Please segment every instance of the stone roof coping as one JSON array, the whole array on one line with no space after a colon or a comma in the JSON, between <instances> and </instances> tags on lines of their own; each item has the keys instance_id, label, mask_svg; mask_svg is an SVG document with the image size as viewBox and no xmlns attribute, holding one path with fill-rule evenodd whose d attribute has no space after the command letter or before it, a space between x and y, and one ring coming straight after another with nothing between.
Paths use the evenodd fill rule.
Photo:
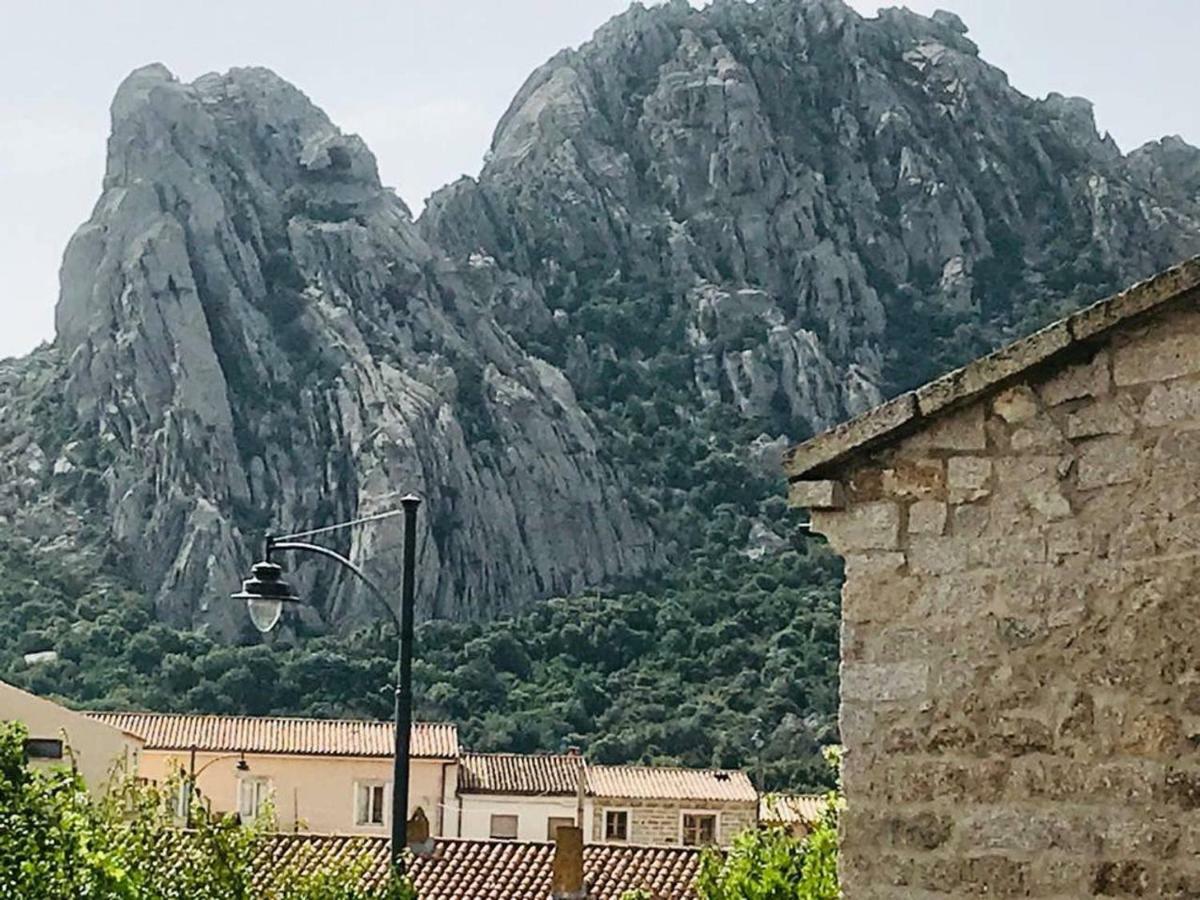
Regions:
<instances>
[{"instance_id":1,"label":"stone roof coping","mask_svg":"<svg viewBox=\"0 0 1200 900\"><path fill-rule=\"evenodd\" d=\"M787 451L783 462L790 482L819 481L848 459L913 431L925 420L1004 387L1032 369L1068 357L1071 350L1092 343L1115 328L1156 311L1200 287L1200 256L1194 257L1096 303L909 392L900 395ZM793 485L793 504L802 505L806 496L819 497L827 488L797 491Z\"/></svg>"}]
</instances>

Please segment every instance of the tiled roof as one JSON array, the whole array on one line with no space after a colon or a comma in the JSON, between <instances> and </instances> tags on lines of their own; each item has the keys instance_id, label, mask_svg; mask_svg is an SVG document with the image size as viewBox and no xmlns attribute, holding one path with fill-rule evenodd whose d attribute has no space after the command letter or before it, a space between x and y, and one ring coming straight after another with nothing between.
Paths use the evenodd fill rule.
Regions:
<instances>
[{"instance_id":1,"label":"tiled roof","mask_svg":"<svg viewBox=\"0 0 1200 900\"><path fill-rule=\"evenodd\" d=\"M392 758L395 728L392 723L379 721L112 712L93 712L88 717L144 738L146 750L188 750L194 746L201 752L252 752L277 754ZM411 756L421 758L455 759L459 752L456 725L441 723L414 723L411 734Z\"/></svg>"},{"instance_id":2,"label":"tiled roof","mask_svg":"<svg viewBox=\"0 0 1200 900\"><path fill-rule=\"evenodd\" d=\"M1200 257L1195 257L1121 292L1102 300L917 389L898 396L789 450L785 457L785 470L793 484L818 480L833 473L844 461L917 429L942 412L1008 386L1035 368L1051 367L1080 353L1080 346L1096 341L1120 326L1141 319L1186 298L1195 298L1200 290ZM792 491L795 505L812 505L803 488Z\"/></svg>"},{"instance_id":3,"label":"tiled roof","mask_svg":"<svg viewBox=\"0 0 1200 900\"><path fill-rule=\"evenodd\" d=\"M549 843L447 839L436 839L432 855L409 858L408 869L421 900L547 900L550 896L554 845ZM692 886L699 868L700 852L697 848L589 844L584 846L584 874L590 900L618 900L626 892L642 888L650 892L654 900L695 900ZM272 872L336 861L364 866L363 887L381 887L389 869L388 839L379 837L300 835L276 835L269 840L256 861L261 883L268 884Z\"/></svg>"},{"instance_id":4,"label":"tiled roof","mask_svg":"<svg viewBox=\"0 0 1200 900\"><path fill-rule=\"evenodd\" d=\"M582 756L566 754L546 755L464 753L460 761L459 788L462 793L490 793L536 795L575 795L578 790L580 773L585 764Z\"/></svg>"},{"instance_id":5,"label":"tiled roof","mask_svg":"<svg viewBox=\"0 0 1200 900\"><path fill-rule=\"evenodd\" d=\"M769 794L762 797L760 804L760 820L769 823L816 823L823 817L827 798L823 795L799 794Z\"/></svg>"},{"instance_id":6,"label":"tiled roof","mask_svg":"<svg viewBox=\"0 0 1200 900\"><path fill-rule=\"evenodd\" d=\"M741 801L757 803L757 792L746 774L739 771L652 767L588 765L588 792L593 796L632 799L668 799L710 801Z\"/></svg>"},{"instance_id":7,"label":"tiled roof","mask_svg":"<svg viewBox=\"0 0 1200 900\"><path fill-rule=\"evenodd\" d=\"M586 772L586 792L591 796L636 799L757 802L757 793L748 777L743 772L660 767L616 766L594 765L575 755L467 754L462 755L458 789L464 793L535 795L575 795L580 771Z\"/></svg>"}]
</instances>

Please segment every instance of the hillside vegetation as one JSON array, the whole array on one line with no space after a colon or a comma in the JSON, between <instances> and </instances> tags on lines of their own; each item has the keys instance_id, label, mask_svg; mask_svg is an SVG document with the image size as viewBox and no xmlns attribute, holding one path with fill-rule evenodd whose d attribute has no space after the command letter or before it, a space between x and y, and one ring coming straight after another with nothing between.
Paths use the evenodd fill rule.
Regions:
<instances>
[{"instance_id":1,"label":"hillside vegetation","mask_svg":"<svg viewBox=\"0 0 1200 900\"><path fill-rule=\"evenodd\" d=\"M719 548L683 573L645 590L550 600L523 614L488 624L432 621L418 628L415 673L419 717L458 722L465 746L479 750L546 752L580 745L593 760L609 763L635 761L760 769L770 789L827 787L829 774L818 752L821 745L836 741L837 562L820 544L808 543L758 561ZM154 622L152 607L136 592L106 580L93 581L10 544L0 544L0 606L10 612L0 623L0 678L35 692L91 708L250 714L391 717L392 628L370 627L345 636L297 634L264 645L238 646ZM55 649L59 660L25 665L24 652Z\"/></svg>"}]
</instances>

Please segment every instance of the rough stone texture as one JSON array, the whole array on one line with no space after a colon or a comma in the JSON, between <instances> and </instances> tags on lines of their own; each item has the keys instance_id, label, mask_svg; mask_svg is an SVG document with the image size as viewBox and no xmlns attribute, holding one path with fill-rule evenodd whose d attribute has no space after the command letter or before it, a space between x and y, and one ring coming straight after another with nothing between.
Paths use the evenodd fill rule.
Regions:
<instances>
[{"instance_id":1,"label":"rough stone texture","mask_svg":"<svg viewBox=\"0 0 1200 900\"><path fill-rule=\"evenodd\" d=\"M681 817L684 812L718 813L717 844L727 847L736 835L745 830L757 826L757 803L721 801L697 801L639 800L599 797L595 799L592 833L592 841L603 841L604 809L621 809L629 811L629 843L659 846L679 845L681 841Z\"/></svg>"},{"instance_id":2,"label":"rough stone texture","mask_svg":"<svg viewBox=\"0 0 1200 900\"><path fill-rule=\"evenodd\" d=\"M844 502L844 492L841 485L837 482L831 481L801 481L792 483L789 490L789 502L798 507L814 509L829 509L840 508Z\"/></svg>"},{"instance_id":3,"label":"rough stone texture","mask_svg":"<svg viewBox=\"0 0 1200 900\"><path fill-rule=\"evenodd\" d=\"M529 278L555 317L532 317L517 338L573 346L568 377L588 378L626 346L585 327L591 294L669 299L684 311L683 336L695 389L710 403L721 400L742 416L789 416L798 427L819 430L1001 344L1010 333L1036 331L1049 310L1073 308L1200 251L1200 192L1195 191L1196 150L1173 139L1125 155L1096 129L1088 101L1054 95L1038 102L1016 92L1002 72L981 59L962 22L947 13L928 18L897 8L866 19L840 0L769 0L713 3L697 10L686 0L632 6L581 47L557 54L530 76L495 130L487 162L478 177L462 179L432 195L419 224L428 239L465 257L480 255ZM924 390L927 413L1062 347L1072 335L1053 328ZM1155 293L1142 288L1092 316L1115 317ZM816 452L792 462L797 475L833 458ZM891 410L901 422L911 397Z\"/></svg>"},{"instance_id":4,"label":"rough stone texture","mask_svg":"<svg viewBox=\"0 0 1200 900\"><path fill-rule=\"evenodd\" d=\"M266 69L240 69L182 84L160 65L133 72L116 94L103 195L64 253L51 373L33 365L15 382L0 439L0 510L25 535L57 504L108 527L108 544L129 554L129 572L155 598L161 617L176 624L244 625L245 611L227 600L267 528L295 530L380 511L409 490L425 495L419 573L422 613L462 618L499 613L540 596L576 591L656 565L659 556L649 526L632 512L626 483L602 457L599 434L562 370L525 352L491 311L502 296L536 311L539 301L514 277L483 261L453 263L421 236L404 203L379 182L374 158L357 136L343 134L299 91ZM300 571L301 589L330 620L348 626L379 614L328 566ZM386 583L399 583L401 526L394 520L335 539ZM57 515L71 533L72 514Z\"/></svg>"},{"instance_id":5,"label":"rough stone texture","mask_svg":"<svg viewBox=\"0 0 1200 900\"><path fill-rule=\"evenodd\" d=\"M1067 321L1062 321L958 370L954 371L919 389L915 394L921 415L931 415L1002 381L1013 375L1041 362L1069 345L1071 337Z\"/></svg>"},{"instance_id":6,"label":"rough stone texture","mask_svg":"<svg viewBox=\"0 0 1200 900\"><path fill-rule=\"evenodd\" d=\"M841 722L848 806L843 824L842 875L846 897L1195 897L1200 884L1200 631L1196 628L1200 557L1200 350L1200 312L1187 303L1107 334L1100 352L954 413L956 424L978 423L986 446L931 440L919 432L876 450L837 475L848 488L845 509L814 512L814 524L844 556ZM946 484L918 498L885 473L921 461L947 467ZM1015 435L1030 427L1065 435L1053 448L1017 446Z\"/></svg>"},{"instance_id":7,"label":"rough stone texture","mask_svg":"<svg viewBox=\"0 0 1200 900\"><path fill-rule=\"evenodd\" d=\"M848 448L858 448L868 444L877 437L889 434L913 419L917 413L915 396L910 393L901 395L833 429L810 441L793 448L785 454L785 469L796 474L806 473L841 457Z\"/></svg>"}]
</instances>

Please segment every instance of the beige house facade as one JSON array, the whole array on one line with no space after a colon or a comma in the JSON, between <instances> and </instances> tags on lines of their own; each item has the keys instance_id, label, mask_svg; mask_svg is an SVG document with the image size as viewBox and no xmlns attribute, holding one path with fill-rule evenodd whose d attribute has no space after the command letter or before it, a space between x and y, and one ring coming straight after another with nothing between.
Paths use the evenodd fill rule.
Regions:
<instances>
[{"instance_id":1,"label":"beige house facade","mask_svg":"<svg viewBox=\"0 0 1200 900\"><path fill-rule=\"evenodd\" d=\"M0 720L21 722L27 730L26 756L32 764L40 766L62 765L75 768L83 778L89 790L95 794L102 794L113 776L124 773L135 774L139 768L143 743L140 737L114 726L95 721L80 713L0 681Z\"/></svg>"},{"instance_id":2,"label":"beige house facade","mask_svg":"<svg viewBox=\"0 0 1200 900\"><path fill-rule=\"evenodd\" d=\"M77 713L6 685L0 685L0 718L24 721L30 729L32 746L52 749L55 762L63 760L68 745L90 785L103 786L116 761L123 761L125 772L177 790L176 809L181 818L196 802L217 813L236 813L246 822L269 814L280 832L387 837L390 833L393 732L390 722L123 712ZM727 846L739 832L758 825L759 799L747 775L736 771L589 764L581 754L486 754L461 752L453 725L420 723L413 726L409 816L419 807L429 819L432 837L474 841L553 842L562 827L579 828L585 843L670 847Z\"/></svg>"},{"instance_id":3,"label":"beige house facade","mask_svg":"<svg viewBox=\"0 0 1200 900\"><path fill-rule=\"evenodd\" d=\"M812 510L812 524L846 560L841 648L841 734L845 745L842 880L849 898L1008 896L1043 898L1200 896L1200 430L1200 260L1194 260L1083 311L800 446L788 460L792 503Z\"/></svg>"},{"instance_id":4,"label":"beige house facade","mask_svg":"<svg viewBox=\"0 0 1200 900\"><path fill-rule=\"evenodd\" d=\"M586 843L668 846L728 845L739 832L758 824L758 794L747 776L742 772L665 767L609 766L589 763L581 755L463 754L459 788L462 829L458 836L468 839L552 840L556 828L581 822Z\"/></svg>"},{"instance_id":5,"label":"beige house facade","mask_svg":"<svg viewBox=\"0 0 1200 900\"><path fill-rule=\"evenodd\" d=\"M203 801L216 811L239 814L249 820L271 808L280 830L335 834L390 834L393 731L391 723L373 721L126 713L91 713L94 720L144 737L139 775L162 784L192 773ZM413 725L409 815L420 806L429 819L433 835L442 836L447 825L445 810L454 808L459 750L456 728L446 724L418 723Z\"/></svg>"}]
</instances>

